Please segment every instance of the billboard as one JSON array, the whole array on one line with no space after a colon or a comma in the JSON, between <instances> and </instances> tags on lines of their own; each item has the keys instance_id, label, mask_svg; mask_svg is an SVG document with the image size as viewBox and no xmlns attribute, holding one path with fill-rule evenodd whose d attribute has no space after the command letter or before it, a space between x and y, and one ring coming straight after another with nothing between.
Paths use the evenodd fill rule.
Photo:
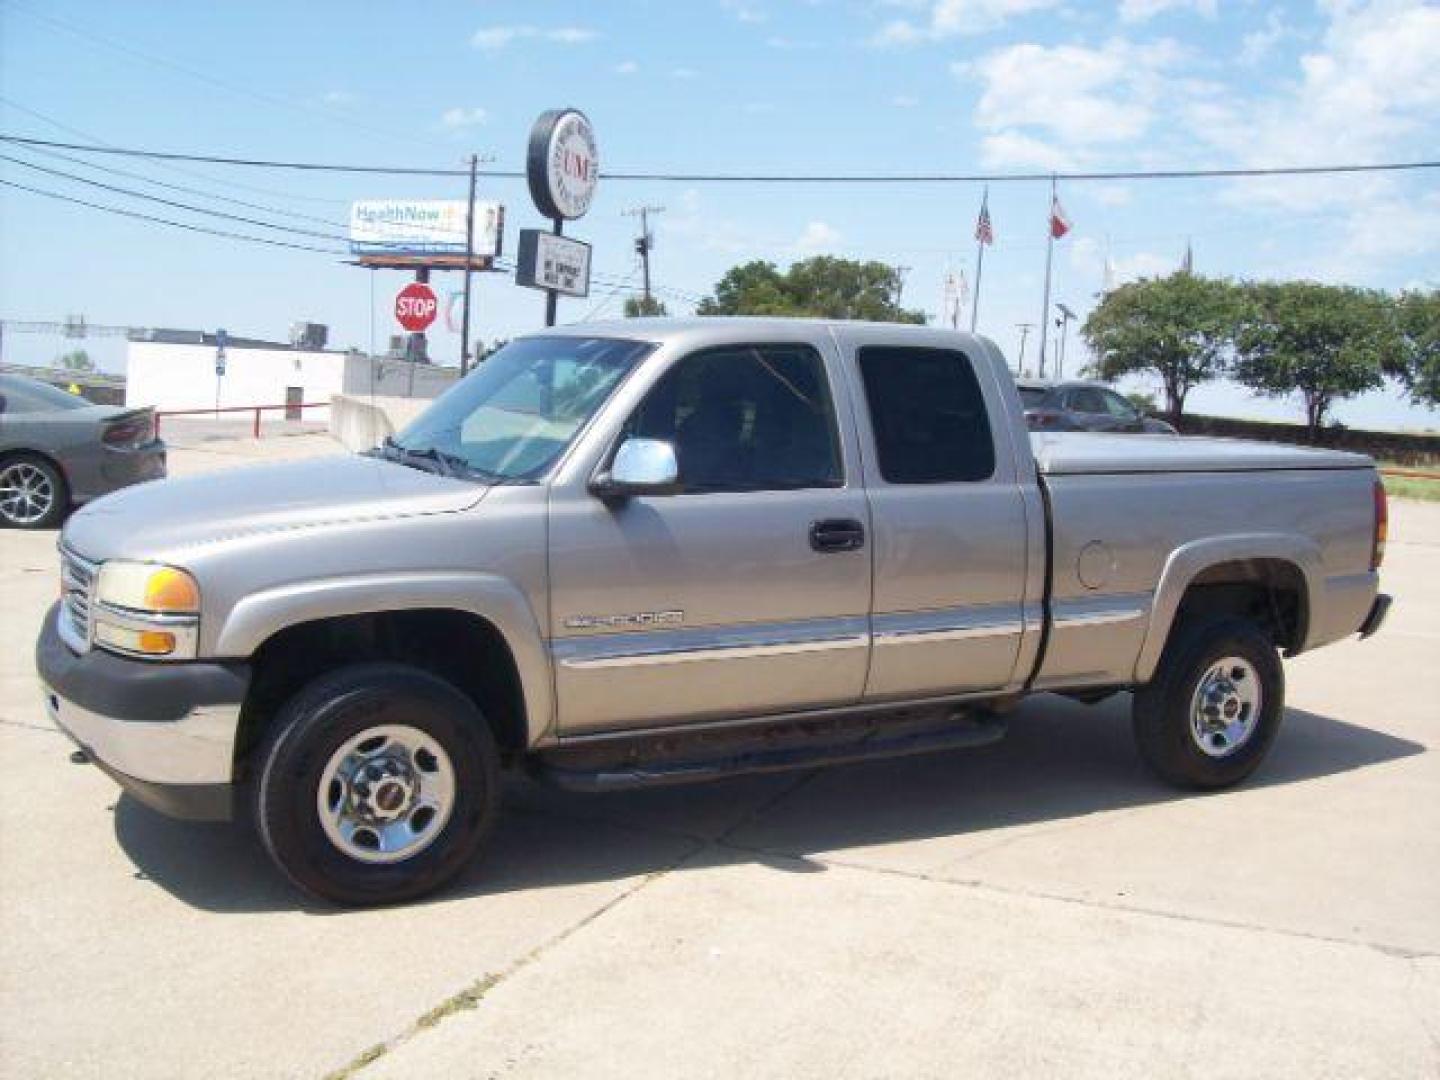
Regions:
<instances>
[{"instance_id":1,"label":"billboard","mask_svg":"<svg viewBox=\"0 0 1440 1080\"><path fill-rule=\"evenodd\" d=\"M352 203L349 234L351 251L364 263L379 264L395 261L420 264L433 259L436 263L463 262L465 252L467 204L465 200L365 200ZM500 203L476 201L475 208L472 253L477 263L487 262L501 254L504 210Z\"/></svg>"}]
</instances>

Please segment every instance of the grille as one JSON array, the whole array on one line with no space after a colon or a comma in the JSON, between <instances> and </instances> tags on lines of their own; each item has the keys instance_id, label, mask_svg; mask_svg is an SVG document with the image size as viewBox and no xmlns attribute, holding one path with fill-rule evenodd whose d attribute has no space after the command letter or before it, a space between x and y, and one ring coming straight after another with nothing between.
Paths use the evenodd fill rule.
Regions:
<instances>
[{"instance_id":1,"label":"grille","mask_svg":"<svg viewBox=\"0 0 1440 1080\"><path fill-rule=\"evenodd\" d=\"M88 649L90 637L90 608L97 566L67 550L61 549L61 577L63 596L63 608L60 623L62 635L71 646L82 651Z\"/></svg>"}]
</instances>

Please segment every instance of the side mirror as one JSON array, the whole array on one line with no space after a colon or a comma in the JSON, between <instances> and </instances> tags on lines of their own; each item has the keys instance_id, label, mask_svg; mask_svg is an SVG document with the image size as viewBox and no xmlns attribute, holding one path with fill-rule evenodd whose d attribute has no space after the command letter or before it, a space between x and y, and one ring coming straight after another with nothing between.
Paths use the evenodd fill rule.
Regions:
<instances>
[{"instance_id":1,"label":"side mirror","mask_svg":"<svg viewBox=\"0 0 1440 1080\"><path fill-rule=\"evenodd\" d=\"M674 494L679 488L679 470L675 449L669 441L646 438L632 437L621 444L608 471L597 476L591 484L591 491L602 499L623 499L635 496L654 496Z\"/></svg>"}]
</instances>

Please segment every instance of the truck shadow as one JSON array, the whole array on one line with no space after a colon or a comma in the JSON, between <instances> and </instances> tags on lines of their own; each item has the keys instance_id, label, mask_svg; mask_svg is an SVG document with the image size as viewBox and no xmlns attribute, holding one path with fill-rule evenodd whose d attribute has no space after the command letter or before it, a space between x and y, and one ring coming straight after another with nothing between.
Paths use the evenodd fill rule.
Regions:
<instances>
[{"instance_id":1,"label":"truck shadow","mask_svg":"<svg viewBox=\"0 0 1440 1080\"><path fill-rule=\"evenodd\" d=\"M623 879L669 869L708 849L732 858L751 858L789 871L824 871L809 855L949 837L957 840L957 857L983 847L987 833L1208 796L1176 791L1153 779L1137 758L1130 735L1127 694L1091 708L1047 695L1030 701L1014 716L1009 737L993 747L805 772L742 778L705 785L594 795L563 793L520 778L507 783L504 813L486 854L459 882L425 903L447 903L494 894ZM171 821L125 797L115 809L116 836L138 873L189 905L222 913L304 909L319 915L339 910L306 900L273 869L247 825L202 825ZM1420 744L1303 710L1289 709L1280 739L1259 771L1239 791L1313 780L1412 756L1426 749Z\"/></svg>"}]
</instances>

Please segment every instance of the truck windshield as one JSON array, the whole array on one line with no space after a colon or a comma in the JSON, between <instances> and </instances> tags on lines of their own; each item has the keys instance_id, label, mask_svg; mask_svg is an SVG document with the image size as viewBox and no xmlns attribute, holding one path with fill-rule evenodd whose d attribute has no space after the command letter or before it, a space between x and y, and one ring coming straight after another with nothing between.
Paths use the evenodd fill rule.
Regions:
<instances>
[{"instance_id":1,"label":"truck windshield","mask_svg":"<svg viewBox=\"0 0 1440 1080\"><path fill-rule=\"evenodd\" d=\"M383 455L409 464L430 463L437 471L495 482L521 482L539 478L557 459L627 373L655 348L650 343L616 339L557 336L526 338L509 343L487 358L468 376L448 390L379 452Z\"/></svg>"}]
</instances>

